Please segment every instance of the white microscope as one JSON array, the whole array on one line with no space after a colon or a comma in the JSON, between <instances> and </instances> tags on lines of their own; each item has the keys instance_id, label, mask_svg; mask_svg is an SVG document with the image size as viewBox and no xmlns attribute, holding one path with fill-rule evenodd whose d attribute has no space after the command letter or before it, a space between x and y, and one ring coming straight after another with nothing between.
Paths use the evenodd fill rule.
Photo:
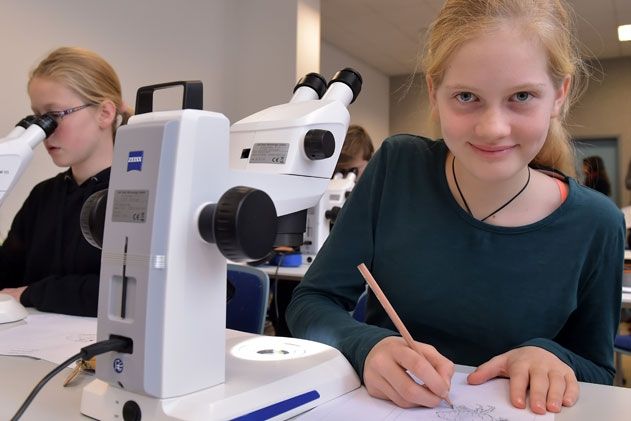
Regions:
<instances>
[{"instance_id":1,"label":"white microscope","mask_svg":"<svg viewBox=\"0 0 631 421\"><path fill-rule=\"evenodd\" d=\"M0 205L8 192L10 192L21 175L30 162L33 156L33 150L56 129L57 125L55 119L50 116L45 115L38 117L31 115L22 119L5 138L0 139Z\"/></svg>"},{"instance_id":2,"label":"white microscope","mask_svg":"<svg viewBox=\"0 0 631 421\"><path fill-rule=\"evenodd\" d=\"M0 140L0 205L11 190L32 159L34 148L50 135L58 127L55 119L47 115L38 117L31 115L21 119L8 135ZM28 313L23 306L9 295L0 293L0 324L12 322L26 318Z\"/></svg>"},{"instance_id":3,"label":"white microscope","mask_svg":"<svg viewBox=\"0 0 631 421\"><path fill-rule=\"evenodd\" d=\"M306 230L304 234L304 240L301 250L303 257L303 264L310 264L313 260L328 237L340 211L355 185L357 175L353 172L349 172L345 175L337 172L330 181L325 192L316 206L308 209L306 223Z\"/></svg>"},{"instance_id":4,"label":"white microscope","mask_svg":"<svg viewBox=\"0 0 631 421\"><path fill-rule=\"evenodd\" d=\"M81 413L102 420L286 419L358 387L360 382L349 363L337 350L319 343L290 338L261 336L226 330L226 260L256 260L265 256L275 244L301 244L307 209L315 205L327 187L345 137L349 120L347 108L361 89L361 76L349 68L337 73L327 86L321 76L311 73L299 82L289 103L265 109L230 126L224 115L201 110L201 83L175 82L184 85L183 111L151 112L153 91L173 84L156 85L139 89L136 106L137 115L117 131L109 190L91 197L82 210L82 229L94 244L102 244L97 340L120 336L132 340L128 351L97 356L96 378L82 392Z\"/></svg>"}]
</instances>

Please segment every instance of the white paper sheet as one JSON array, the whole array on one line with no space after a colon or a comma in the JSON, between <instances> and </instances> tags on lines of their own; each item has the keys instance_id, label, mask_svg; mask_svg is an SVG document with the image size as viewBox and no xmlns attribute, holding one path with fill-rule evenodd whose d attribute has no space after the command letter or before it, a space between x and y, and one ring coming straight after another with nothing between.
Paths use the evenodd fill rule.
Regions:
<instances>
[{"instance_id":1,"label":"white paper sheet","mask_svg":"<svg viewBox=\"0 0 631 421\"><path fill-rule=\"evenodd\" d=\"M358 389L314 409L296 418L301 421L344 420L342 419L404 421L412 420L461 421L504 421L513 420L517 421L554 420L554 414L536 415L528 409L523 410L513 407L509 400L509 392L508 379L494 379L481 385L474 386L466 384L466 374L460 373L455 373L452 382L450 398L454 406L454 410L444 404L436 408L424 408L402 409L390 402L370 397L364 387Z\"/></svg>"},{"instance_id":2,"label":"white paper sheet","mask_svg":"<svg viewBox=\"0 0 631 421\"><path fill-rule=\"evenodd\" d=\"M23 323L5 330L0 330L0 355L14 355L27 356L47 360L57 364L61 363L80 351L81 348L96 341L97 318L69 316L57 314L42 313L44 314L30 314Z\"/></svg>"}]
</instances>

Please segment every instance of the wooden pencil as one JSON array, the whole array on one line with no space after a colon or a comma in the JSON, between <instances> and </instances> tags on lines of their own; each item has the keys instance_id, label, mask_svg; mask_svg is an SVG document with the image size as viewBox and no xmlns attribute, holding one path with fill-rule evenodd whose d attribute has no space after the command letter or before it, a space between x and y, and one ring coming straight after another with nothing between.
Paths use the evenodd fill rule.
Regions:
<instances>
[{"instance_id":1,"label":"wooden pencil","mask_svg":"<svg viewBox=\"0 0 631 421\"><path fill-rule=\"evenodd\" d=\"M364 263L357 266L360 272L370 287L395 326L410 348L416 351L414 340L393 307ZM443 398L453 409L453 405L450 400L448 394Z\"/></svg>"}]
</instances>

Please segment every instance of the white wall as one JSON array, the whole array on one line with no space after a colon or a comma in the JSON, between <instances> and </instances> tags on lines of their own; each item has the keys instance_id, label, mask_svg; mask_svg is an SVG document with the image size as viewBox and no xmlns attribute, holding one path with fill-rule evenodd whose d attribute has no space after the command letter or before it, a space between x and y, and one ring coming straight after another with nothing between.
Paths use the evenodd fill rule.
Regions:
<instances>
[{"instance_id":1,"label":"white wall","mask_svg":"<svg viewBox=\"0 0 631 421\"><path fill-rule=\"evenodd\" d=\"M319 29L319 0L267 0L263 1L243 0L231 0L226 3L227 12L226 19L230 23L226 25L223 43L233 46L226 49L227 58L224 72L217 76L224 81L227 91L223 111L233 122L269 106L287 102L291 96L296 81L300 78L305 67L312 68L308 71L318 71L320 34ZM311 28L313 32L301 31L300 38L302 47L298 55L298 22L306 29Z\"/></svg>"},{"instance_id":2,"label":"white wall","mask_svg":"<svg viewBox=\"0 0 631 421\"><path fill-rule=\"evenodd\" d=\"M351 123L363 126L372 138L374 144L377 148L385 138L391 134L389 126L389 99L390 95L389 78L385 75L364 62L353 57L349 54L323 41L321 45L321 74L329 81L338 70L347 67L355 68L362 76L363 82L362 90L357 99L349 108L351 119Z\"/></svg>"},{"instance_id":3,"label":"white wall","mask_svg":"<svg viewBox=\"0 0 631 421\"><path fill-rule=\"evenodd\" d=\"M315 48L298 60L296 56L297 20L319 18L319 0L267 0L263 2L248 0L143 0L125 1L65 0L61 2L45 0L3 0L0 16L0 55L4 58L0 73L0 87L3 99L0 103L0 137L9 132L15 123L31 112L26 87L28 71L51 50L62 45L85 47L96 51L112 64L121 78L124 100L134 108L136 89L141 86L175 80L200 79L204 84L204 109L222 112L233 121L261 108L288 100L296 80L296 70L302 62L318 63L319 51ZM54 166L41 145L27 171L0 208L0 238L4 238L14 216L34 184L63 170ZM319 32L312 35L314 45L319 44Z\"/></svg>"}]
</instances>

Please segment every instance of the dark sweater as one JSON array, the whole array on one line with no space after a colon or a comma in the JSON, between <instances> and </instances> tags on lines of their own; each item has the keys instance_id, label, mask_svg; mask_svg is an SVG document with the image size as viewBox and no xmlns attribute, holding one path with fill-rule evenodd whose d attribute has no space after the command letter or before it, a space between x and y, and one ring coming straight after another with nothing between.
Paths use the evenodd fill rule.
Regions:
<instances>
[{"instance_id":1,"label":"dark sweater","mask_svg":"<svg viewBox=\"0 0 631 421\"><path fill-rule=\"evenodd\" d=\"M613 377L613 341L618 327L623 259L624 221L621 213L610 200L568 177L569 194L565 202L549 216L535 223L519 227L494 226L476 220L460 207L450 192L445 176L445 143L402 134L385 141L369 165L341 212L327 241L295 292L287 311L288 325L295 336L327 343L341 350L362 377L365 357L374 345L385 337L396 334L394 326L372 293L368 294L366 326L348 315L365 286L356 265L365 262L415 339L433 345L454 363L476 366L499 354L521 346L534 345L550 351L573 368L580 381L611 384Z\"/></svg>"},{"instance_id":2,"label":"dark sweater","mask_svg":"<svg viewBox=\"0 0 631 421\"><path fill-rule=\"evenodd\" d=\"M84 316L96 316L97 312L100 265L101 252L87 243L83 237L80 228L79 217L82 205L91 194L108 187L110 171L109 167L85 181L82 185L78 186L72 176L70 170L42 182L35 186L14 219L7 237L0 248L0 288L28 286L20 297L23 305L44 311Z\"/></svg>"}]
</instances>

